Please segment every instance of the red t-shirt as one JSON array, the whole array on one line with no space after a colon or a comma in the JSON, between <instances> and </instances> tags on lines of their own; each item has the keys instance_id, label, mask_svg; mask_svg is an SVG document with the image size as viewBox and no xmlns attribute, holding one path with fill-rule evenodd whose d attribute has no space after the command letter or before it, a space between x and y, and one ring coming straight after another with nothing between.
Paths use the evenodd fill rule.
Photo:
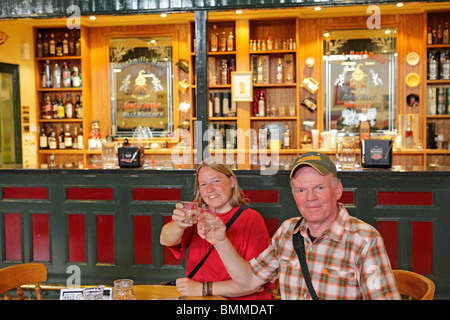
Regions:
<instances>
[{"instance_id":1,"label":"red t-shirt","mask_svg":"<svg viewBox=\"0 0 450 320\"><path fill-rule=\"evenodd\" d=\"M241 256L248 261L257 256L269 246L269 238L267 228L261 215L253 209L250 208L243 211L227 231L227 237ZM212 246L207 241L199 237L196 224L186 229L184 233L180 244L169 248L177 259L183 258L189 247L186 270L188 275L207 253ZM193 280L201 282L212 281L221 281L231 279L216 250L213 250L204 263L194 276ZM250 299L254 300L267 299L271 299L266 286L266 290L262 292L241 297L231 298L229 299ZM222 220L226 224L239 208L237 207L226 213L221 213L217 214Z\"/></svg>"}]
</instances>

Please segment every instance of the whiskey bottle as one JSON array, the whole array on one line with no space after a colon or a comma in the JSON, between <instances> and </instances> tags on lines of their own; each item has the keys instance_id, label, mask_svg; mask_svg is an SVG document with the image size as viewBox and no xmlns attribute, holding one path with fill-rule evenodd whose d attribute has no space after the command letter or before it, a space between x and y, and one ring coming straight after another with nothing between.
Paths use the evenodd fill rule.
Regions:
<instances>
[{"instance_id":1,"label":"whiskey bottle","mask_svg":"<svg viewBox=\"0 0 450 320\"><path fill-rule=\"evenodd\" d=\"M77 136L78 144L78 149L82 150L84 149L84 145L83 128L81 123L80 125L80 131Z\"/></svg>"},{"instance_id":2,"label":"whiskey bottle","mask_svg":"<svg viewBox=\"0 0 450 320\"><path fill-rule=\"evenodd\" d=\"M81 45L80 36L78 32L78 36L75 42L75 55L77 56L81 56Z\"/></svg>"},{"instance_id":3,"label":"whiskey bottle","mask_svg":"<svg viewBox=\"0 0 450 320\"><path fill-rule=\"evenodd\" d=\"M45 132L45 128L43 124L41 127L41 132L39 138L39 148L42 149L48 149L48 138Z\"/></svg>"},{"instance_id":4,"label":"whiskey bottle","mask_svg":"<svg viewBox=\"0 0 450 320\"><path fill-rule=\"evenodd\" d=\"M223 31L221 36L220 39L220 51L223 52L227 50L227 38L226 33L227 32Z\"/></svg>"},{"instance_id":5,"label":"whiskey bottle","mask_svg":"<svg viewBox=\"0 0 450 320\"><path fill-rule=\"evenodd\" d=\"M60 133L58 137L58 138L59 149L63 149L67 148L65 146L65 140L64 142L65 137L64 126L65 125L61 124L61 128Z\"/></svg>"},{"instance_id":6,"label":"whiskey bottle","mask_svg":"<svg viewBox=\"0 0 450 320\"><path fill-rule=\"evenodd\" d=\"M269 34L267 41L267 50L269 50L269 51L273 49L273 41L270 35Z\"/></svg>"},{"instance_id":7,"label":"whiskey bottle","mask_svg":"<svg viewBox=\"0 0 450 320\"><path fill-rule=\"evenodd\" d=\"M66 98L67 100L65 106L65 115L67 119L69 119L73 118L73 105L71 99L71 93L68 93Z\"/></svg>"},{"instance_id":8,"label":"whiskey bottle","mask_svg":"<svg viewBox=\"0 0 450 320\"><path fill-rule=\"evenodd\" d=\"M52 118L54 119L58 119L58 113L57 115L58 107L58 102L56 94L52 102Z\"/></svg>"},{"instance_id":9,"label":"whiskey bottle","mask_svg":"<svg viewBox=\"0 0 450 320\"><path fill-rule=\"evenodd\" d=\"M40 33L38 33L38 36L36 44L36 57L43 57L43 45L42 34Z\"/></svg>"},{"instance_id":10,"label":"whiskey bottle","mask_svg":"<svg viewBox=\"0 0 450 320\"><path fill-rule=\"evenodd\" d=\"M66 149L70 149L73 148L73 138L70 132L70 128L69 124L66 124L66 129L64 133L64 144Z\"/></svg>"},{"instance_id":11,"label":"whiskey bottle","mask_svg":"<svg viewBox=\"0 0 450 320\"><path fill-rule=\"evenodd\" d=\"M262 63L262 61L260 58L259 64L257 68L257 82L258 84L262 84L264 81L264 67Z\"/></svg>"},{"instance_id":12,"label":"whiskey bottle","mask_svg":"<svg viewBox=\"0 0 450 320\"><path fill-rule=\"evenodd\" d=\"M62 57L63 55L63 43L60 37L58 37L56 44L56 56L58 57Z\"/></svg>"},{"instance_id":13,"label":"whiskey bottle","mask_svg":"<svg viewBox=\"0 0 450 320\"><path fill-rule=\"evenodd\" d=\"M71 79L72 83L72 87L78 88L81 87L81 75L80 77L79 71L77 66L74 66L73 69L73 71Z\"/></svg>"},{"instance_id":14,"label":"whiskey bottle","mask_svg":"<svg viewBox=\"0 0 450 320\"><path fill-rule=\"evenodd\" d=\"M217 52L218 50L218 35L216 29L216 25L214 25L213 28L213 32L211 33L210 40L210 48L212 52Z\"/></svg>"},{"instance_id":15,"label":"whiskey bottle","mask_svg":"<svg viewBox=\"0 0 450 320\"><path fill-rule=\"evenodd\" d=\"M221 77L221 83L224 85L228 84L228 69L227 60L225 59L223 60L222 60Z\"/></svg>"},{"instance_id":16,"label":"whiskey bottle","mask_svg":"<svg viewBox=\"0 0 450 320\"><path fill-rule=\"evenodd\" d=\"M49 55L49 43L48 34L46 33L44 34L43 47L43 55L44 57L48 57Z\"/></svg>"},{"instance_id":17,"label":"whiskey bottle","mask_svg":"<svg viewBox=\"0 0 450 320\"><path fill-rule=\"evenodd\" d=\"M291 147L291 130L289 128L287 124L285 126L285 130L283 134L283 148L286 149L290 149Z\"/></svg>"},{"instance_id":18,"label":"whiskey bottle","mask_svg":"<svg viewBox=\"0 0 450 320\"><path fill-rule=\"evenodd\" d=\"M53 131L52 124L50 124L49 128L48 143L49 149L53 150L57 149L58 145L58 141L56 137L56 133L57 132Z\"/></svg>"},{"instance_id":19,"label":"whiskey bottle","mask_svg":"<svg viewBox=\"0 0 450 320\"><path fill-rule=\"evenodd\" d=\"M65 118L65 114L64 103L63 103L61 94L59 94L58 102L57 113L58 119L63 119Z\"/></svg>"},{"instance_id":20,"label":"whiskey bottle","mask_svg":"<svg viewBox=\"0 0 450 320\"><path fill-rule=\"evenodd\" d=\"M276 71L276 83L280 84L283 83L283 67L281 58L279 58L278 61L278 63Z\"/></svg>"},{"instance_id":21,"label":"whiskey bottle","mask_svg":"<svg viewBox=\"0 0 450 320\"><path fill-rule=\"evenodd\" d=\"M448 22L445 22L443 36L443 44L450 44L450 34Z\"/></svg>"},{"instance_id":22,"label":"whiskey bottle","mask_svg":"<svg viewBox=\"0 0 450 320\"><path fill-rule=\"evenodd\" d=\"M78 131L76 126L74 129L73 141L72 144L72 148L74 149L78 149Z\"/></svg>"},{"instance_id":23,"label":"whiskey bottle","mask_svg":"<svg viewBox=\"0 0 450 320\"><path fill-rule=\"evenodd\" d=\"M265 116L265 101L263 91L261 91L260 96L258 102L258 116L263 117Z\"/></svg>"},{"instance_id":24,"label":"whiskey bottle","mask_svg":"<svg viewBox=\"0 0 450 320\"><path fill-rule=\"evenodd\" d=\"M49 43L49 55L53 57L54 56L56 55L56 44L55 37L54 33L51 33Z\"/></svg>"},{"instance_id":25,"label":"whiskey bottle","mask_svg":"<svg viewBox=\"0 0 450 320\"><path fill-rule=\"evenodd\" d=\"M42 118L48 120L52 118L52 107L51 103L50 98L49 96L46 96L44 103Z\"/></svg>"},{"instance_id":26,"label":"whiskey bottle","mask_svg":"<svg viewBox=\"0 0 450 320\"><path fill-rule=\"evenodd\" d=\"M69 39L69 55L71 56L75 55L75 44L74 33L72 32Z\"/></svg>"},{"instance_id":27,"label":"whiskey bottle","mask_svg":"<svg viewBox=\"0 0 450 320\"><path fill-rule=\"evenodd\" d=\"M230 31L230 32L227 39L227 51L233 51L234 49L234 36L232 31Z\"/></svg>"},{"instance_id":28,"label":"whiskey bottle","mask_svg":"<svg viewBox=\"0 0 450 320\"><path fill-rule=\"evenodd\" d=\"M64 56L68 56L69 54L69 38L68 33L65 33L64 36L64 38L62 42L62 48L63 54Z\"/></svg>"}]
</instances>

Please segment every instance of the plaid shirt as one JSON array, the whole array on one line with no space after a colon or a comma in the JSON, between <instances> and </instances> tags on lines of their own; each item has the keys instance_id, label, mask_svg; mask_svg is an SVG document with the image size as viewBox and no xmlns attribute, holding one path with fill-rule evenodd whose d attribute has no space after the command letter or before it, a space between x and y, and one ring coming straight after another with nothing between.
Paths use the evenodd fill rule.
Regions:
<instances>
[{"instance_id":1,"label":"plaid shirt","mask_svg":"<svg viewBox=\"0 0 450 320\"><path fill-rule=\"evenodd\" d=\"M313 286L320 299L400 299L400 297L381 235L370 225L350 216L342 204L339 204L340 210L337 218L331 226L312 243L307 233L307 221L303 220L297 229L293 230L299 218L292 218L284 222L273 237L270 246L258 256L250 261L254 274L264 281L274 281L279 278L281 298L290 300L301 299L312 299L302 275L299 261L293 246L292 235L300 230L305 242L306 257L310 272Z\"/></svg>"}]
</instances>

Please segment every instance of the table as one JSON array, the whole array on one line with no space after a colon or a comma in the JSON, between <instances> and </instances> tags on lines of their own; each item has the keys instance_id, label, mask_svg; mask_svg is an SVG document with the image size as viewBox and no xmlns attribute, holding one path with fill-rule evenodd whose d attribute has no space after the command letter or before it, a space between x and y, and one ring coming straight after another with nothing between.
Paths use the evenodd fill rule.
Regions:
<instances>
[{"instance_id":1,"label":"table","mask_svg":"<svg viewBox=\"0 0 450 320\"><path fill-rule=\"evenodd\" d=\"M221 296L205 296L207 297L200 296L192 297L182 296L177 290L176 286L156 285L134 285L133 288L137 300L145 300L160 299L175 300L179 299L194 300L228 300Z\"/></svg>"}]
</instances>

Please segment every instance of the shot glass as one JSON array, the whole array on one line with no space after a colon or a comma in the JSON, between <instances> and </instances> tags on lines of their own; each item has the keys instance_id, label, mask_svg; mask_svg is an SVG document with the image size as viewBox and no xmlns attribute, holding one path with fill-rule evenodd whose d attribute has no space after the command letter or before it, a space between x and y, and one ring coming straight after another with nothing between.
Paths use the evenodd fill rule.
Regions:
<instances>
[{"instance_id":1,"label":"shot glass","mask_svg":"<svg viewBox=\"0 0 450 320\"><path fill-rule=\"evenodd\" d=\"M200 214L198 220L201 225L203 230L207 230L208 231L217 228L216 220L217 214L216 216L215 208L210 206L206 206L199 208Z\"/></svg>"},{"instance_id":2,"label":"shot glass","mask_svg":"<svg viewBox=\"0 0 450 320\"><path fill-rule=\"evenodd\" d=\"M186 223L193 224L197 223L198 209L198 205L196 202L182 201L183 206L186 216L185 214L185 219L181 222Z\"/></svg>"}]
</instances>

